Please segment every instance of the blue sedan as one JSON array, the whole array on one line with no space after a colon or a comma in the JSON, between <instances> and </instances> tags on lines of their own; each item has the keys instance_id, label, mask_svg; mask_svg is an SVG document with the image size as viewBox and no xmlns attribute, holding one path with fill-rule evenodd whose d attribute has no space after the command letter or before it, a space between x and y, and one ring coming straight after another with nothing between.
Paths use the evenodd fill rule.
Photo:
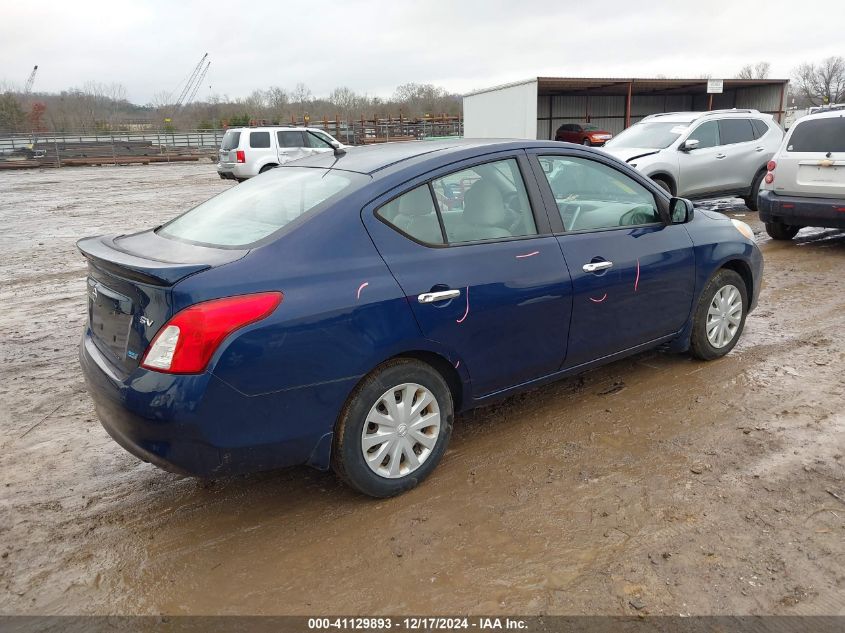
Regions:
<instances>
[{"instance_id":1,"label":"blue sedan","mask_svg":"<svg viewBox=\"0 0 845 633\"><path fill-rule=\"evenodd\" d=\"M432 472L447 448L455 414L659 345L704 359L720 358L734 348L761 288L762 257L748 225L672 197L622 162L591 148L553 142L455 140L340 149L285 165L228 190L159 227L136 234L90 237L77 243L88 262L88 320L81 343L81 364L102 425L129 452L164 469L206 477L303 464L334 471L358 491L381 498L408 490Z\"/></svg>"}]
</instances>

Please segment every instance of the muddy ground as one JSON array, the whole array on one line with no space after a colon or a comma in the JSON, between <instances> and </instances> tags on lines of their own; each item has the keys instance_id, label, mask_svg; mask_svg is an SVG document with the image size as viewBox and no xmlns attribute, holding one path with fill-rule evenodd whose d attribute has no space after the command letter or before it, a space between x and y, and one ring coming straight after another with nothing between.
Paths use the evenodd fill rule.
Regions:
<instances>
[{"instance_id":1,"label":"muddy ground","mask_svg":"<svg viewBox=\"0 0 845 633\"><path fill-rule=\"evenodd\" d=\"M73 243L84 235L148 228L228 186L206 165L77 168L0 174L0 373L0 613L402 614L541 614L845 614L845 233L805 229L794 243L775 243L759 235L766 260L765 288L737 349L723 360L703 364L683 355L647 353L459 418L450 449L430 480L401 498L377 502L353 493L329 474L303 468L211 482L182 478L140 462L117 446L97 423L75 357L85 315L84 264ZM734 210L761 233L755 213Z\"/></svg>"}]
</instances>

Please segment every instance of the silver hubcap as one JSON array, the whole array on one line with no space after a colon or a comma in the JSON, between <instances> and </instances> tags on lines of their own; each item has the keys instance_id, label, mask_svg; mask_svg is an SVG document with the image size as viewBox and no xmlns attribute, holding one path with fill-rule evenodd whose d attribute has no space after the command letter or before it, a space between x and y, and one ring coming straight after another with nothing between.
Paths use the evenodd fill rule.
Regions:
<instances>
[{"instance_id":1,"label":"silver hubcap","mask_svg":"<svg viewBox=\"0 0 845 633\"><path fill-rule=\"evenodd\" d=\"M364 458L370 469L380 476L387 478L399 478L414 472L428 459L437 442L441 421L438 403L429 390L417 383L404 383L388 390L380 397L369 411L363 428L361 447Z\"/></svg>"},{"instance_id":2,"label":"silver hubcap","mask_svg":"<svg viewBox=\"0 0 845 633\"><path fill-rule=\"evenodd\" d=\"M715 348L722 348L731 342L735 336L741 323L743 306L741 294L735 286L729 284L724 286L715 294L708 311L706 329L708 340Z\"/></svg>"}]
</instances>

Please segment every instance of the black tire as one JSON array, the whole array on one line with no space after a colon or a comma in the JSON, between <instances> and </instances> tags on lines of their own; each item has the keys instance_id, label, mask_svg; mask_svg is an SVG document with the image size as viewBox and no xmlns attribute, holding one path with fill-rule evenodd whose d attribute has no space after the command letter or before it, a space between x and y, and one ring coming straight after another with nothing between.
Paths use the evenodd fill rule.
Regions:
<instances>
[{"instance_id":1,"label":"black tire","mask_svg":"<svg viewBox=\"0 0 845 633\"><path fill-rule=\"evenodd\" d=\"M792 240L798 233L801 227L799 226L787 225L780 222L766 222L765 227L766 231L772 239L779 240Z\"/></svg>"},{"instance_id":2,"label":"black tire","mask_svg":"<svg viewBox=\"0 0 845 633\"><path fill-rule=\"evenodd\" d=\"M332 455L332 468L339 477L353 488L364 494L378 498L391 497L413 488L430 474L438 464L446 449L451 435L454 418L454 406L450 389L440 373L427 364L414 359L396 359L383 364L362 380L348 400L338 419L335 431ZM440 412L440 429L435 443L426 458L417 469L403 476L395 478L379 475L368 464L364 457L362 449L362 437L369 413L386 392L406 383L415 383L425 388L433 395ZM386 454L384 459L389 461L392 457ZM404 454L401 460L404 464Z\"/></svg>"},{"instance_id":3,"label":"black tire","mask_svg":"<svg viewBox=\"0 0 845 633\"><path fill-rule=\"evenodd\" d=\"M585 138L582 142L582 145L587 146L592 146L592 143L590 139L589 138Z\"/></svg>"},{"instance_id":4,"label":"black tire","mask_svg":"<svg viewBox=\"0 0 845 633\"><path fill-rule=\"evenodd\" d=\"M758 197L761 184L766 172L762 170L756 174L752 182L748 198L744 198L745 205L750 211L758 211Z\"/></svg>"},{"instance_id":5,"label":"black tire","mask_svg":"<svg viewBox=\"0 0 845 633\"><path fill-rule=\"evenodd\" d=\"M693 356L702 360L712 360L722 357L731 351L741 336L743 331L749 304L748 290L742 277L733 270L721 269L711 277L701 294L694 313L690 345L690 351ZM715 347L707 337L707 321L709 309L718 291L730 285L735 287L739 291L742 305L740 322L730 341L721 347Z\"/></svg>"},{"instance_id":6,"label":"black tire","mask_svg":"<svg viewBox=\"0 0 845 633\"><path fill-rule=\"evenodd\" d=\"M670 184L664 178L656 177L652 179L656 184L666 191L670 196L673 195L672 189Z\"/></svg>"},{"instance_id":7,"label":"black tire","mask_svg":"<svg viewBox=\"0 0 845 633\"><path fill-rule=\"evenodd\" d=\"M259 175L260 174L275 168L279 166L275 164L266 164L268 165L264 165L259 171Z\"/></svg>"}]
</instances>

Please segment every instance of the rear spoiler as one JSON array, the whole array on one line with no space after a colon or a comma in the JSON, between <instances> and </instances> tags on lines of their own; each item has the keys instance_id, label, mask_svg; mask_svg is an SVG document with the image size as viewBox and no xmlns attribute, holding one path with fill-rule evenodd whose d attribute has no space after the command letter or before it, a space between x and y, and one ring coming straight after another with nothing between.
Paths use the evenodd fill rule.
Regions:
<instances>
[{"instance_id":1,"label":"rear spoiler","mask_svg":"<svg viewBox=\"0 0 845 633\"><path fill-rule=\"evenodd\" d=\"M118 276L143 283L160 286L169 286L188 276L212 268L210 263L179 263L135 255L120 248L114 241L121 235L112 235L83 238L77 242L77 247L86 258L97 267Z\"/></svg>"}]
</instances>

